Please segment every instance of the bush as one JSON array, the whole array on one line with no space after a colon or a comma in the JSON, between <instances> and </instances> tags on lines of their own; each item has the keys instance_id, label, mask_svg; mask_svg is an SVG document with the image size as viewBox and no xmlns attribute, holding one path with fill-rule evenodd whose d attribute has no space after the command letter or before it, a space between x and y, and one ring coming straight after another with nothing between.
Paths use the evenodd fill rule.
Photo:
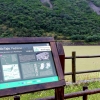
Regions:
<instances>
[{"instance_id":1,"label":"bush","mask_svg":"<svg viewBox=\"0 0 100 100\"><path fill-rule=\"evenodd\" d=\"M94 36L90 36L86 37L85 41L88 42L96 42L100 41L100 36L96 35L92 35Z\"/></svg>"},{"instance_id":2,"label":"bush","mask_svg":"<svg viewBox=\"0 0 100 100\"><path fill-rule=\"evenodd\" d=\"M83 35L73 35L72 37L71 35L71 40L84 40L85 38L85 36Z\"/></svg>"}]
</instances>

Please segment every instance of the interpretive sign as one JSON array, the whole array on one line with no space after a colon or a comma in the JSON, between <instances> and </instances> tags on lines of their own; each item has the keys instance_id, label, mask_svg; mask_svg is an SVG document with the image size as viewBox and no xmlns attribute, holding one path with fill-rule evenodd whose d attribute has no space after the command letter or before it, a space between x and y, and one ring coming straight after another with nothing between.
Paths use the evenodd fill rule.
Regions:
<instances>
[{"instance_id":1,"label":"interpretive sign","mask_svg":"<svg viewBox=\"0 0 100 100\"><path fill-rule=\"evenodd\" d=\"M11 95L27 92L39 90L51 88L57 87L65 85L64 79L63 78L61 66L59 60L55 43L53 39L54 38L7 38L3 39L0 39L0 96ZM56 54L55 52L56 50Z\"/></svg>"}]
</instances>

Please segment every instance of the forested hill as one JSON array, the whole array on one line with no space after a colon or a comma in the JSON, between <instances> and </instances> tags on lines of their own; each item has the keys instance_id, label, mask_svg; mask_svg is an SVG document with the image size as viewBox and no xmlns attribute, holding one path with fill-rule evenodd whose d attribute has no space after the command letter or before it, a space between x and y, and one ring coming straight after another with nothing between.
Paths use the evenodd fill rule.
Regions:
<instances>
[{"instance_id":1,"label":"forested hill","mask_svg":"<svg viewBox=\"0 0 100 100\"><path fill-rule=\"evenodd\" d=\"M24 37L29 36L27 37L34 36L54 36L56 40L57 39L70 39L74 40L75 39L79 40L94 41L100 40L100 15L96 11L97 8L99 13L100 1L100 0L0 0L0 37Z\"/></svg>"}]
</instances>

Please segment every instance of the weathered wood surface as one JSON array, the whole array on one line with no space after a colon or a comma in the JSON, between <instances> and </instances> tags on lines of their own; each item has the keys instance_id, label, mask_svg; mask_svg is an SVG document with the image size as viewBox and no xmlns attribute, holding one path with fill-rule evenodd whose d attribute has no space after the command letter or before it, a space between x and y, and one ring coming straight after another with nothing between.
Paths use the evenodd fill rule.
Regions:
<instances>
[{"instance_id":1,"label":"weathered wood surface","mask_svg":"<svg viewBox=\"0 0 100 100\"><path fill-rule=\"evenodd\" d=\"M0 38L0 44L7 43L31 43L36 42L34 43L38 42L42 43L43 42L49 42L54 41L54 38L50 37L34 37L36 38L32 37L19 37L17 38Z\"/></svg>"},{"instance_id":2,"label":"weathered wood surface","mask_svg":"<svg viewBox=\"0 0 100 100\"><path fill-rule=\"evenodd\" d=\"M57 48L60 60L60 61L62 68L64 74L65 68L65 55L64 51L63 46L59 41L57 44Z\"/></svg>"}]
</instances>

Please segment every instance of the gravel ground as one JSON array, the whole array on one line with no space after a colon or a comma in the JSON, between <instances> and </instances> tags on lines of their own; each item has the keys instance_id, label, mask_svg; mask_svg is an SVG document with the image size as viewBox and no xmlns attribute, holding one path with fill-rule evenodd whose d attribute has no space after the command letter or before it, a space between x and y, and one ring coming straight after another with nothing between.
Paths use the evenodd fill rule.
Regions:
<instances>
[{"instance_id":1,"label":"gravel ground","mask_svg":"<svg viewBox=\"0 0 100 100\"><path fill-rule=\"evenodd\" d=\"M51 9L52 7L53 9L53 6L50 1L51 0L40 0L42 4L43 3L48 3Z\"/></svg>"},{"instance_id":2,"label":"gravel ground","mask_svg":"<svg viewBox=\"0 0 100 100\"><path fill-rule=\"evenodd\" d=\"M95 10L93 11L96 12L99 16L100 14L100 7L98 7L91 2L89 2L89 7L90 5L91 9Z\"/></svg>"}]
</instances>

